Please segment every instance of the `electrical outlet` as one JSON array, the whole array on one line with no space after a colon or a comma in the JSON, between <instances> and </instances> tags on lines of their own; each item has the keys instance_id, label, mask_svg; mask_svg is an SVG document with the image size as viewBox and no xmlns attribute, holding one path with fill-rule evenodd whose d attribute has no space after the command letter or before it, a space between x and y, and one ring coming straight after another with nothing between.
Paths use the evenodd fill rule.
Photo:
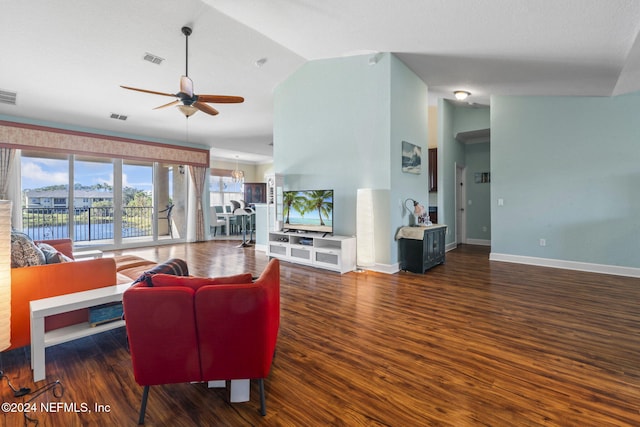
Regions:
<instances>
[{"instance_id":1,"label":"electrical outlet","mask_svg":"<svg viewBox=\"0 0 640 427\"><path fill-rule=\"evenodd\" d=\"M545 247L546 245L546 239L542 238L540 239L539 240L539 244L541 247Z\"/></svg>"},{"instance_id":2,"label":"electrical outlet","mask_svg":"<svg viewBox=\"0 0 640 427\"><path fill-rule=\"evenodd\" d=\"M483 226L482 229L483 232L487 232L487 227L485 226Z\"/></svg>"},{"instance_id":3,"label":"electrical outlet","mask_svg":"<svg viewBox=\"0 0 640 427\"><path fill-rule=\"evenodd\" d=\"M497 202L498 204L498 206L503 206L504 204L504 199L502 198L498 198Z\"/></svg>"}]
</instances>

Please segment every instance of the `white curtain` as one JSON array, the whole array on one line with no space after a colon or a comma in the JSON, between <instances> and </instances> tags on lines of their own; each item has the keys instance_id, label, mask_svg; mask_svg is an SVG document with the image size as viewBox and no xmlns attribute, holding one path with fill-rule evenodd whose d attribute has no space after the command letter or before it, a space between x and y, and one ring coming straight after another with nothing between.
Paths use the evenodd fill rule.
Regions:
<instances>
[{"instance_id":1,"label":"white curtain","mask_svg":"<svg viewBox=\"0 0 640 427\"><path fill-rule=\"evenodd\" d=\"M12 227L15 229L22 229L21 191L20 178L20 159L19 150L5 147L0 147L0 199L11 201L14 207L12 210Z\"/></svg>"},{"instance_id":2,"label":"white curtain","mask_svg":"<svg viewBox=\"0 0 640 427\"><path fill-rule=\"evenodd\" d=\"M196 213L194 217L195 221L195 242L206 241L204 213L205 209L203 197L204 188L207 181L207 168L198 166L189 165L190 176L194 185Z\"/></svg>"}]
</instances>

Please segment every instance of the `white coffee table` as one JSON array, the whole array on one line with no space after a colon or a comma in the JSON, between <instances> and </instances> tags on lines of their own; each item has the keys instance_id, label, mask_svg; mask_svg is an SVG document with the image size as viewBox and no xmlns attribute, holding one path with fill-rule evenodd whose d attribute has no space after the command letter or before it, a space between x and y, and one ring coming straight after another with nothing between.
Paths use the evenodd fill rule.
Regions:
<instances>
[{"instance_id":1,"label":"white coffee table","mask_svg":"<svg viewBox=\"0 0 640 427\"><path fill-rule=\"evenodd\" d=\"M74 293L31 301L30 306L31 340L31 367L33 371L34 382L45 379L45 348L124 326L124 319L98 325L92 327L88 322L53 330L45 333L44 329L45 317L53 315L113 302L121 302L124 291L132 285L129 283L105 287Z\"/></svg>"}]
</instances>

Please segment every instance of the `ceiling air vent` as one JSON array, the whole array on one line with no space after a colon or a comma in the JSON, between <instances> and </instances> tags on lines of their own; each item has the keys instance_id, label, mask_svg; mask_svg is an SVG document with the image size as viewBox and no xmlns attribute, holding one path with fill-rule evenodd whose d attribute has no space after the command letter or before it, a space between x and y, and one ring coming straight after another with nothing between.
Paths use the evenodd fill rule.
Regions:
<instances>
[{"instance_id":1,"label":"ceiling air vent","mask_svg":"<svg viewBox=\"0 0 640 427\"><path fill-rule=\"evenodd\" d=\"M117 114L115 113L111 113L110 118L124 121L127 120L128 116L124 115Z\"/></svg>"},{"instance_id":2,"label":"ceiling air vent","mask_svg":"<svg viewBox=\"0 0 640 427\"><path fill-rule=\"evenodd\" d=\"M164 60L164 58L159 57L153 54L146 52L144 56L144 60L150 62L154 64L160 65Z\"/></svg>"},{"instance_id":3,"label":"ceiling air vent","mask_svg":"<svg viewBox=\"0 0 640 427\"><path fill-rule=\"evenodd\" d=\"M17 94L18 93L0 89L0 104L16 105L16 102Z\"/></svg>"}]
</instances>

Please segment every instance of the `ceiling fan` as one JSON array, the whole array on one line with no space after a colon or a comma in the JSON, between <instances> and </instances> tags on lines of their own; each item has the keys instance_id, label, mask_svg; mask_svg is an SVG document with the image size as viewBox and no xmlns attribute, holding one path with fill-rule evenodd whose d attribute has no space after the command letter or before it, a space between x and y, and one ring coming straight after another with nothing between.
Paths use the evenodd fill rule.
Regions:
<instances>
[{"instance_id":1,"label":"ceiling fan","mask_svg":"<svg viewBox=\"0 0 640 427\"><path fill-rule=\"evenodd\" d=\"M240 103L244 102L244 98L239 96L217 95L197 95L193 93L193 82L188 76L188 38L193 31L190 27L184 26L181 30L184 35L186 40L185 69L185 75L181 76L180 81L180 91L175 94L154 91L126 86L121 85L122 88L141 92L179 98L176 100L153 109L158 109L176 105L185 116L189 117L197 112L198 110L211 115L217 115L219 112L207 103Z\"/></svg>"}]
</instances>

